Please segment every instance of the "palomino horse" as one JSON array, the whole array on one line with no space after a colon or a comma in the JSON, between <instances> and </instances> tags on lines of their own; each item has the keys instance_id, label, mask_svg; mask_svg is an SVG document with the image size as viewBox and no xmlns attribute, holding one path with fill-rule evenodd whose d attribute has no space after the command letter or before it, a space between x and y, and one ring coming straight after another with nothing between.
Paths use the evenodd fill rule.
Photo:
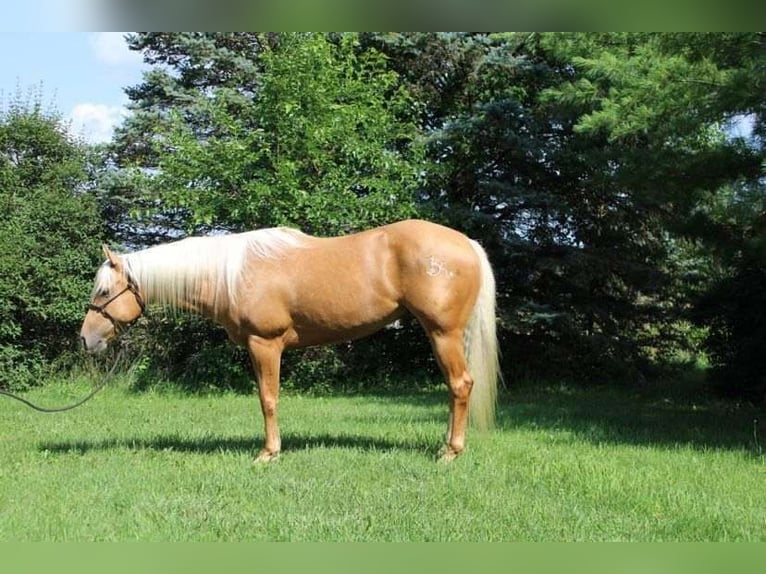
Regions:
<instances>
[{"instance_id":1,"label":"palomino horse","mask_svg":"<svg viewBox=\"0 0 766 574\"><path fill-rule=\"evenodd\" d=\"M207 315L224 327L232 341L248 349L256 374L265 428L265 444L255 461L269 461L279 455L281 446L277 415L281 354L285 349L335 343L371 334L410 311L421 322L449 387L450 413L446 442L441 458L451 461L464 449L468 410L477 428L488 428L493 424L498 372L494 276L486 255L479 244L454 230L426 221L408 220L343 237L317 238L289 228L276 228L229 235L190 238L119 256L104 246L107 259L97 272L91 302L80 332L85 350L96 352L104 349L111 338L143 313L145 304L158 303Z\"/></svg>"}]
</instances>

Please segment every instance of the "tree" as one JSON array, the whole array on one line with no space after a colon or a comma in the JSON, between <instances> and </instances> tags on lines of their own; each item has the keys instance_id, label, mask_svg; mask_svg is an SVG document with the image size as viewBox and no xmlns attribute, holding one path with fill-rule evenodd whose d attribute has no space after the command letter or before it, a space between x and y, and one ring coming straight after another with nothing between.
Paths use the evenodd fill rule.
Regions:
<instances>
[{"instance_id":1,"label":"tree","mask_svg":"<svg viewBox=\"0 0 766 574\"><path fill-rule=\"evenodd\" d=\"M0 243L3 247L0 257L0 385L16 388L33 383L44 362L61 356L63 350L72 350L78 342L76 334L96 266L102 226L96 203L83 187L86 182L86 150L67 135L60 118L54 113L43 111L39 103L27 104L16 102L0 114L0 206L3 216L0 220Z\"/></svg>"},{"instance_id":2,"label":"tree","mask_svg":"<svg viewBox=\"0 0 766 574\"><path fill-rule=\"evenodd\" d=\"M240 229L260 226L295 225L309 232L329 234L365 228L412 215L422 166L415 141L417 133L411 118L415 106L392 72L387 70L383 58L374 51L358 51L355 35L343 35L334 42L319 34L281 35L278 43L263 54L260 87L252 99L242 103L240 90L229 88L215 88L202 107L209 123L206 136L201 138L180 112L173 114L174 124L160 145L173 152L161 154L158 177L165 202L190 212L193 224ZM231 112L233 100L239 102L237 114Z\"/></svg>"},{"instance_id":3,"label":"tree","mask_svg":"<svg viewBox=\"0 0 766 574\"><path fill-rule=\"evenodd\" d=\"M703 226L700 233L707 245L714 245L712 261L708 263L711 273L693 309L693 318L707 329L706 347L709 353L714 386L725 395L745 398L757 402L766 401L766 272L766 191L759 182L749 182L729 187L695 215L696 223Z\"/></svg>"},{"instance_id":4,"label":"tree","mask_svg":"<svg viewBox=\"0 0 766 574\"><path fill-rule=\"evenodd\" d=\"M424 168L415 119L419 110L380 52L361 46L355 34L263 34L141 34L132 36L132 47L142 50L147 61L164 65L148 74L143 84L128 90L134 114L117 135L113 151L115 169L106 170L102 195L105 205L131 204L145 219L119 223L129 243L142 236L155 241L157 229L172 235L232 231L279 225L296 226L310 233L334 234L363 229L413 215ZM190 352L196 353L212 335L209 328L188 320L184 341L193 341ZM177 343L171 362L189 365L189 347Z\"/></svg>"},{"instance_id":5,"label":"tree","mask_svg":"<svg viewBox=\"0 0 766 574\"><path fill-rule=\"evenodd\" d=\"M762 34L563 34L388 33L382 34L138 34L131 39L147 60L161 65L130 91L136 113L117 139L115 159L124 203L148 215L143 231L172 230L173 234L284 224L297 225L317 233L343 232L415 213L452 225L481 240L489 252L498 276L501 330L507 375L575 378L605 382L646 377L660 358L697 346L699 328L690 337L687 322L697 297L712 285L709 277L735 278L743 261L755 261L754 220L736 209L742 203L759 213L760 205L744 196L762 193L764 40ZM756 137L747 142L731 136L731 125L743 117L752 123ZM725 230L724 221L734 221L729 248L724 238L701 230ZM718 340L733 341L726 326Z\"/></svg>"},{"instance_id":6,"label":"tree","mask_svg":"<svg viewBox=\"0 0 766 574\"><path fill-rule=\"evenodd\" d=\"M726 121L743 108L732 107L732 99L756 65L746 56L757 35L707 36L644 34L432 34L424 35L370 35L365 39L386 52L395 68L430 104L421 118L430 140L427 196L435 213L486 241L498 271L505 352L510 367L544 376L584 377L593 380L620 379L646 371L649 347L658 345L657 332L680 318L671 303L678 298L677 242L684 238L686 222L701 201L731 180L760 173L760 154L726 136ZM757 102L757 81L748 93L750 103Z\"/></svg>"},{"instance_id":7,"label":"tree","mask_svg":"<svg viewBox=\"0 0 766 574\"><path fill-rule=\"evenodd\" d=\"M330 233L362 228L411 215L422 166L414 122L415 106L379 53L360 49L355 35L341 35L333 39L320 34L282 34L278 36L198 34L165 35L149 34L134 36L133 47L144 50L148 61L175 66L149 73L144 85L128 90L136 113L116 138L118 165L139 167L148 173L154 195L149 204L161 205L162 223L181 217L187 232L222 228L233 230L287 224L296 225L310 232ZM238 53L231 45L251 47Z\"/></svg>"},{"instance_id":8,"label":"tree","mask_svg":"<svg viewBox=\"0 0 766 574\"><path fill-rule=\"evenodd\" d=\"M631 312L638 321L620 323L620 328L639 345L637 351L664 344L688 308L698 290L678 280L688 267L688 260L678 259L679 243L695 239L695 232L689 224L702 205L719 195L728 184L742 178L752 179L761 173L762 152L729 135L728 127L737 115L749 112L755 99L748 84L754 70L753 55L758 52L758 35L739 34L725 35L611 34L548 37L549 48L572 63L573 78L544 94L544 100L574 110L577 115L572 130L576 140L602 142L604 171L601 178L623 206L608 210L602 219L621 237L615 244L623 262L641 265L635 269L649 282L628 279L625 284L634 287L625 302L633 306ZM634 221L622 227L613 216L621 212ZM660 340L649 335L658 331L666 330ZM747 94L735 105L733 94Z\"/></svg>"}]
</instances>

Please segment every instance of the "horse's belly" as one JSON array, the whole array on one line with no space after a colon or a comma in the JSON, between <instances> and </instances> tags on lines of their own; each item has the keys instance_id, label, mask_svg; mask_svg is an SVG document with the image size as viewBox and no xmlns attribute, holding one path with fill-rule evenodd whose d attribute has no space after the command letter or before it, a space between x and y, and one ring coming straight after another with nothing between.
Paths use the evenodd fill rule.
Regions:
<instances>
[{"instance_id":1,"label":"horse's belly","mask_svg":"<svg viewBox=\"0 0 766 574\"><path fill-rule=\"evenodd\" d=\"M341 309L330 307L310 313L296 313L293 318L293 337L288 338L289 346L297 347L336 343L359 338L372 334L404 315L404 309L395 304L383 309L358 309L354 312L348 309Z\"/></svg>"}]
</instances>

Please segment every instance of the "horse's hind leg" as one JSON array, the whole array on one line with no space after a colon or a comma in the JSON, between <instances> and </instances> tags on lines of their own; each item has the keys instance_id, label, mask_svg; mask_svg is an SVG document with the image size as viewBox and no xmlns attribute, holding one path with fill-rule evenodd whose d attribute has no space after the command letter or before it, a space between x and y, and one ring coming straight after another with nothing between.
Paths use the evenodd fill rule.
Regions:
<instances>
[{"instance_id":1,"label":"horse's hind leg","mask_svg":"<svg viewBox=\"0 0 766 574\"><path fill-rule=\"evenodd\" d=\"M449 387L450 399L450 413L446 444L441 454L441 460L448 461L453 459L463 451L465 444L465 436L468 418L468 406L473 380L468 372L464 351L462 330L454 330L447 332L434 331L429 334L436 357Z\"/></svg>"},{"instance_id":2,"label":"horse's hind leg","mask_svg":"<svg viewBox=\"0 0 766 574\"><path fill-rule=\"evenodd\" d=\"M281 449L281 442L277 418L277 409L280 379L280 365L283 346L280 341L251 337L248 342L248 348L257 378L260 402L264 420L265 434L265 445L253 462L268 462L278 457Z\"/></svg>"}]
</instances>

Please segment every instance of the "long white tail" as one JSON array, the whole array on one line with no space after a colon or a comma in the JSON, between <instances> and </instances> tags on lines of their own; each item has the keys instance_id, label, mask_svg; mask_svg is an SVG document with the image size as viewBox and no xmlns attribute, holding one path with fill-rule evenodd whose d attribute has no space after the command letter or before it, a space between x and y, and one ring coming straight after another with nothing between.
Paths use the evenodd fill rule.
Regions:
<instances>
[{"instance_id":1,"label":"long white tail","mask_svg":"<svg viewBox=\"0 0 766 574\"><path fill-rule=\"evenodd\" d=\"M487 430L494 427L498 377L500 377L498 347L496 332L496 286L493 271L485 251L476 241L470 241L481 262L481 285L477 300L465 336L465 347L469 372L474 382L470 398L469 417L472 424L480 430Z\"/></svg>"}]
</instances>

